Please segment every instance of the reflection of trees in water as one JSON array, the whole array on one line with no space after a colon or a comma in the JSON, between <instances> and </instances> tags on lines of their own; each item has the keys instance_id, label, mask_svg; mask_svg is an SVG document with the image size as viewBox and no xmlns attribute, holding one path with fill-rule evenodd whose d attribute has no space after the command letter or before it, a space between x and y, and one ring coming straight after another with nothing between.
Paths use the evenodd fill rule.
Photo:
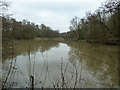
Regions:
<instances>
[{"instance_id":1,"label":"reflection of trees in water","mask_svg":"<svg viewBox=\"0 0 120 90\"><path fill-rule=\"evenodd\" d=\"M42 41L28 40L22 40L18 41L14 41L13 45L14 57L18 55L22 55L20 54L24 55L28 54L26 53L30 51L32 53L38 52L38 51L42 52L47 51L54 47L59 47L59 42L57 41ZM11 46L10 45L8 46L3 45L3 46L5 49L3 51L3 60L10 58L11 58L11 54L7 52L11 52L10 51Z\"/></svg>"},{"instance_id":2,"label":"reflection of trees in water","mask_svg":"<svg viewBox=\"0 0 120 90\"><path fill-rule=\"evenodd\" d=\"M50 84L53 84L52 88L54 86L58 88L59 87L93 87L91 86L98 87L115 87L116 83L116 73L115 72L113 73L114 68L110 65L105 63L102 62L104 61L108 61L106 60L101 61L99 60L106 59L103 50L106 51L110 49L111 52L111 50L115 52L114 48L110 48L104 47L104 48L98 45L86 44L85 43L83 44L72 42L74 43L68 43L68 44L71 48L69 54L70 57L69 58L70 62L63 62L61 58L61 63L59 63L58 71L60 70L57 75L58 76L50 76L54 74L52 74L50 75L48 68L48 60L46 57L43 65L38 63L31 57L31 53L32 53L43 50L43 52L46 50L48 50L53 47L57 46L58 47L60 45L56 44L59 42L52 42L52 45L51 42L41 41L30 42L32 43L32 45L29 44L29 42L25 42L23 41L25 45L21 46L22 47L27 50L24 50L24 52L28 54L29 58L29 59L21 61L23 62L26 61L26 63L27 64L23 65L24 63L21 65L28 67L26 69L17 65L18 61L16 64L15 62L15 58L13 58L12 63L11 74L8 76L10 77L4 85L6 86L4 87L12 87L16 86L23 87L32 87L31 84L32 80L31 79L32 76L34 79L34 85L36 88L38 84L39 88L41 84L46 87L47 87L47 83L50 82ZM3 64L5 65L6 73L8 69L9 71L9 65ZM113 57L112 58L113 61L115 59L114 56L111 56L112 53L109 56L109 53L107 53L109 57ZM15 77L19 79L18 81L14 79L12 78L14 78L14 74L16 74ZM53 81L52 77L56 77L57 78ZM24 81L26 83L20 83L20 81ZM43 45L49 44L50 42L50 45L45 46ZM103 56L102 59L100 59L98 58L102 56ZM28 44L31 47L27 47ZM94 55L93 57L89 55ZM22 77L17 77L18 75ZM96 80L93 80L97 78L97 82ZM113 79L115 82L112 82ZM94 54L95 52L95 56ZM17 66L17 70L16 68ZM27 72L27 76L26 74Z\"/></svg>"},{"instance_id":3,"label":"reflection of trees in water","mask_svg":"<svg viewBox=\"0 0 120 90\"><path fill-rule=\"evenodd\" d=\"M12 48L14 52L15 53L10 55L12 55L12 56L11 60L6 60L3 65L3 72L4 70L3 76L5 76L1 78L3 78L3 88L9 87L8 88L17 86L20 87L31 87L31 76L32 78L34 75L33 73L33 76L31 75L32 71L35 66L35 61L31 59L31 53L40 52L38 51L43 52L49 50L53 47L59 47L59 42L57 41L29 41L23 40L25 41L18 41L14 42L14 49L12 46ZM26 63L26 67L28 67L23 69L27 70L27 72L23 72L22 69L23 68L19 66L16 62L17 59L12 57L14 56L15 57L15 55L18 55L23 54L29 56L29 58ZM21 81L25 81L26 82L19 82ZM30 78L30 81L27 80L29 80ZM20 81L18 81L19 79ZM33 72L34 74L34 71ZM23 84L25 85L22 85Z\"/></svg>"},{"instance_id":4,"label":"reflection of trees in water","mask_svg":"<svg viewBox=\"0 0 120 90\"><path fill-rule=\"evenodd\" d=\"M117 46L111 46L103 45L93 44L79 43L78 45L78 42L71 42L73 43L68 43L68 44L71 48L71 50L69 52L70 57L69 57L71 61L75 60L79 60L85 64L86 64L86 69L91 71L91 73L97 77L99 77L97 78L101 81L101 85L103 81L103 84L107 87L108 86L112 87L118 84L117 81L118 77L117 79L117 72L118 66L117 68L118 57L117 59L118 55ZM104 82L106 82L104 81L108 82L108 84L107 86Z\"/></svg>"},{"instance_id":5,"label":"reflection of trees in water","mask_svg":"<svg viewBox=\"0 0 120 90\"><path fill-rule=\"evenodd\" d=\"M54 47L59 47L59 42L57 41L41 41L40 47L39 48L40 52L48 51L49 50Z\"/></svg>"}]
</instances>

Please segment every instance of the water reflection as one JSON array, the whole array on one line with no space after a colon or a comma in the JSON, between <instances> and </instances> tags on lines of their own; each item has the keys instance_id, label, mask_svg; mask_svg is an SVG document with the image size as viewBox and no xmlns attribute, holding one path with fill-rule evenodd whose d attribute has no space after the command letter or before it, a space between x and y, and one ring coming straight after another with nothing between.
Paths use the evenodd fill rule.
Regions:
<instances>
[{"instance_id":1,"label":"water reflection","mask_svg":"<svg viewBox=\"0 0 120 90\"><path fill-rule=\"evenodd\" d=\"M42 41L30 40L22 40L18 41L14 41L13 43L13 47L14 57L23 54L21 55L25 55L30 51L32 53L38 52L38 51L42 52L47 51L54 47L59 47L59 42L57 41L44 41L40 40ZM12 50L8 49L8 48L12 47L10 46L7 47L7 51L3 49L2 54L3 54L2 59L4 60L10 58L11 58L11 54L7 53L11 51Z\"/></svg>"},{"instance_id":2,"label":"water reflection","mask_svg":"<svg viewBox=\"0 0 120 90\"><path fill-rule=\"evenodd\" d=\"M97 85L97 83L102 85L102 87L112 87L117 85L118 83L118 74L117 76L118 72L117 70L118 68L118 47L116 46L111 46L95 44L81 43L75 42L71 42L73 43L68 43L68 44L71 48L69 52L70 57L69 57L70 59L68 60L75 60L75 59L79 60L79 61L84 63L85 65L84 69L89 70L91 75L92 75L92 78L97 77L98 81L97 82L93 82L91 83L96 83ZM87 81L88 82L89 82L88 78Z\"/></svg>"},{"instance_id":3,"label":"water reflection","mask_svg":"<svg viewBox=\"0 0 120 90\"><path fill-rule=\"evenodd\" d=\"M55 41L18 41L20 42L15 42L16 46L14 47L14 51L16 55L12 58L6 57L5 61L3 63L3 80L4 82L7 76L8 76L7 80L5 84L5 87L9 88L10 87L24 87L22 88L28 87L26 88L32 87L32 76L34 79L34 87L38 88L45 87L54 87L59 88L57 87L71 88L75 87L76 88L84 88L88 87L91 88L98 87L96 88L103 87L117 87L117 79L118 81L117 72L117 59L118 61L117 54L118 56L117 49L118 51L117 46L111 46L94 44L71 42L62 43Z\"/></svg>"},{"instance_id":4,"label":"water reflection","mask_svg":"<svg viewBox=\"0 0 120 90\"><path fill-rule=\"evenodd\" d=\"M42 46L35 51L34 50L29 52L27 48L25 54L23 52L21 55L17 55L17 57L10 59L9 58L4 61L3 64L3 78L4 82L9 73L9 77L7 78L7 82L5 83L5 87L29 87L27 88L31 87L31 76L34 76L35 78L35 87L45 87L52 86L53 84L49 78L49 77L53 80L52 78L58 78L59 76L60 70L58 66L60 65L61 59L62 58L64 59L64 63L67 60L69 48L66 44L58 43L60 44L55 44L55 45L52 49L52 46L54 43L49 46L46 42L47 41L41 41L44 42L44 44L43 45L47 44L50 48L49 47L49 51L47 45L46 51L43 52L43 49L45 46L42 47ZM17 46L16 50L17 49L22 47L21 46ZM56 81L55 79L54 83ZM49 71L48 69L49 66ZM10 69L10 74L9 72ZM40 43L39 45L41 45ZM48 73L49 72L51 73Z\"/></svg>"}]
</instances>

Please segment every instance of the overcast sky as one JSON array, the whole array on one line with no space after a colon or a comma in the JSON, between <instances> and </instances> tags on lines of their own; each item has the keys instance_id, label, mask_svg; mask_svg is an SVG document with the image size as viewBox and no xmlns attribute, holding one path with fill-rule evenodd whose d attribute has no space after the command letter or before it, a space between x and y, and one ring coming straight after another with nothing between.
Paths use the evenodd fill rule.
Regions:
<instances>
[{"instance_id":1,"label":"overcast sky","mask_svg":"<svg viewBox=\"0 0 120 90\"><path fill-rule=\"evenodd\" d=\"M103 0L8 0L13 3L11 4L9 9L9 13L12 13L14 18L17 20L22 21L24 19L26 19L39 25L43 23L44 24L51 27L51 28L55 30L59 30L61 32L65 32L69 30L70 22L71 19L75 16L81 17L79 18L85 17L85 13L88 11L94 12L100 5L101 7L101 2L105 1Z\"/></svg>"}]
</instances>

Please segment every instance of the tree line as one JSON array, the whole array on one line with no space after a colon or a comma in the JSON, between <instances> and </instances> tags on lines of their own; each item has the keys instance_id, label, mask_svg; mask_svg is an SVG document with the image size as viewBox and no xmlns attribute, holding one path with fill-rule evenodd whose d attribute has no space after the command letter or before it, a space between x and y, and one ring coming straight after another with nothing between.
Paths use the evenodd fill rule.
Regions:
<instances>
[{"instance_id":1,"label":"tree line","mask_svg":"<svg viewBox=\"0 0 120 90\"><path fill-rule=\"evenodd\" d=\"M105 43L114 44L118 43L120 44L119 42L120 36L119 32L120 28L120 21L119 23L120 17L120 1L118 0L109 0L105 2L93 13L89 12L86 13L86 17L82 18L76 17L73 18L70 23L71 23L70 29L71 30L65 33L62 33L61 36L67 39L81 40L85 40L89 42Z\"/></svg>"},{"instance_id":2,"label":"tree line","mask_svg":"<svg viewBox=\"0 0 120 90\"><path fill-rule=\"evenodd\" d=\"M70 31L63 33L59 33L59 31L57 30L52 30L50 27L43 24L39 25L37 25L34 23L27 20L19 21L18 21L13 18L2 16L1 15L2 20L2 24L3 28L2 32L3 40L4 38L23 39L31 39L35 37L45 37L49 38L60 37L67 39L74 40L84 40L88 42L104 43L113 44L120 44L120 40L119 42L120 36L119 32L120 28L120 21L119 23L120 17L120 1L118 0L108 0L102 4L94 13L88 12L87 12L85 17L83 18L76 17L76 16L70 21L71 25L70 28L69 26Z\"/></svg>"},{"instance_id":3,"label":"tree line","mask_svg":"<svg viewBox=\"0 0 120 90\"><path fill-rule=\"evenodd\" d=\"M16 20L16 19L8 17L2 17L2 28L3 26L2 33L3 40L4 38L11 39L31 39L35 37L41 37L52 38L59 37L59 31L57 30L52 30L50 27L43 24L39 25L37 25L34 23L27 20L19 21Z\"/></svg>"}]
</instances>

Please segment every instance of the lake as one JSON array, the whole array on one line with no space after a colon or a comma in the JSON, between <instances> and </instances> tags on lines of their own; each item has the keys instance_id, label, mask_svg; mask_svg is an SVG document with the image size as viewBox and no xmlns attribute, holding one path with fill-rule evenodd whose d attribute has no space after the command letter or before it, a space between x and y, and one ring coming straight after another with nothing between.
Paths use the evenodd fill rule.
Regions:
<instances>
[{"instance_id":1,"label":"lake","mask_svg":"<svg viewBox=\"0 0 120 90\"><path fill-rule=\"evenodd\" d=\"M3 51L2 72L2 77L4 82L4 86L8 88L12 87L13 88L28 88L32 87L39 88L44 87L42 88L50 87L61 88L59 87L68 88L113 88L118 87L118 46L114 46L98 44L92 44L84 42L66 41L60 41L62 42L56 41L51 40L53 41L45 40L47 41L37 40L22 40L18 41L14 41L13 44L13 49L11 46L10 49L13 52L8 54L5 53L10 51Z\"/></svg>"}]
</instances>

